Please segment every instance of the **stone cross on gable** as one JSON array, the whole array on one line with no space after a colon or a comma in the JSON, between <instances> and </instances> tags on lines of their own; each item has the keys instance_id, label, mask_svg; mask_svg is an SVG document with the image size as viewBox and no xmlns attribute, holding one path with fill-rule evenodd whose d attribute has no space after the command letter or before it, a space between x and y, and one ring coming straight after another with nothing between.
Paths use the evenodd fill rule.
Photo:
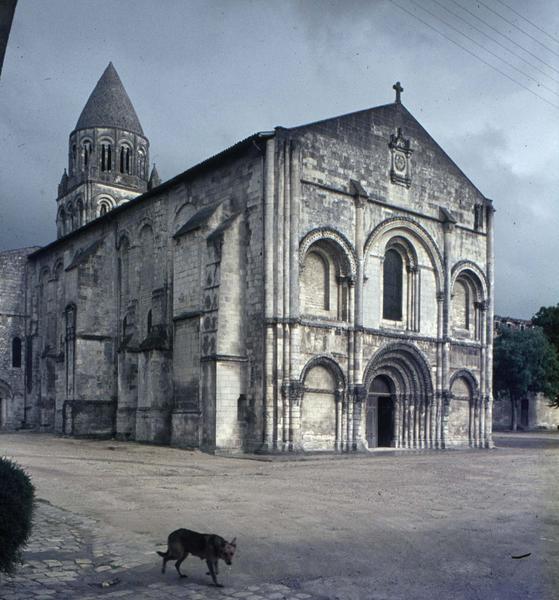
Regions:
<instances>
[{"instance_id":1,"label":"stone cross on gable","mask_svg":"<svg viewBox=\"0 0 559 600\"><path fill-rule=\"evenodd\" d=\"M401 94L404 90L399 81L393 85L393 88L396 92L396 97L395 102L397 103L401 103Z\"/></svg>"}]
</instances>

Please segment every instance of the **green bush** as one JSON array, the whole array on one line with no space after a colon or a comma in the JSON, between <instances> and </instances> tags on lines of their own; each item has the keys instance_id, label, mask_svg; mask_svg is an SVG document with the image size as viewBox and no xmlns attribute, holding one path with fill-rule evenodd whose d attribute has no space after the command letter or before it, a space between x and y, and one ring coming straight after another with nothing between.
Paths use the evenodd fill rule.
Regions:
<instances>
[{"instance_id":1,"label":"green bush","mask_svg":"<svg viewBox=\"0 0 559 600\"><path fill-rule=\"evenodd\" d=\"M25 471L15 463L5 458L0 458L0 573L13 573L17 563L21 561L21 551L27 542L31 532L34 500L34 487Z\"/></svg>"}]
</instances>

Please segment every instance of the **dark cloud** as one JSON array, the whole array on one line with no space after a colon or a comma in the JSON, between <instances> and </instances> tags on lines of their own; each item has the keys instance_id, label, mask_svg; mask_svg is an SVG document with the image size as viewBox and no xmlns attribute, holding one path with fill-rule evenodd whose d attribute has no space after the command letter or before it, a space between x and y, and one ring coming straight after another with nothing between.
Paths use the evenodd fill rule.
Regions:
<instances>
[{"instance_id":1,"label":"dark cloud","mask_svg":"<svg viewBox=\"0 0 559 600\"><path fill-rule=\"evenodd\" d=\"M290 126L389 102L393 97L392 84L398 79L404 84L404 103L484 194L494 199L496 209L496 311L529 318L541 305L559 302L559 280L553 258L558 254L556 195L559 145L555 140L559 112L483 64L401 10L390 0L293 0L289 2L167 0L162 5L149 0L97 0L93 2L23 0L18 3L0 85L0 248L49 243L54 237L55 200L57 185L67 160L67 139L94 85L110 60L115 64L151 142L151 156L164 180L253 132L281 125ZM559 10L544 0L527 3L509 0L509 4L552 32L559 30ZM526 37L517 40L553 65L557 59ZM487 11L480 14L494 26L503 27ZM396 2L417 13L410 0Z\"/></svg>"}]
</instances>

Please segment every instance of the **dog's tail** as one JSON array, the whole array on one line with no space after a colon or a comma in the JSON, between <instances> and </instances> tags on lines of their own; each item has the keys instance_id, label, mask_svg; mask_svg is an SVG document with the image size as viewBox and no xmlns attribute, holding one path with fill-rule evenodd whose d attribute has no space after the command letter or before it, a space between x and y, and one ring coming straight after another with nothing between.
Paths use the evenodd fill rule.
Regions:
<instances>
[{"instance_id":1,"label":"dog's tail","mask_svg":"<svg viewBox=\"0 0 559 600\"><path fill-rule=\"evenodd\" d=\"M165 558L164 559L168 557L168 551L166 552L157 551L157 554L163 558Z\"/></svg>"}]
</instances>

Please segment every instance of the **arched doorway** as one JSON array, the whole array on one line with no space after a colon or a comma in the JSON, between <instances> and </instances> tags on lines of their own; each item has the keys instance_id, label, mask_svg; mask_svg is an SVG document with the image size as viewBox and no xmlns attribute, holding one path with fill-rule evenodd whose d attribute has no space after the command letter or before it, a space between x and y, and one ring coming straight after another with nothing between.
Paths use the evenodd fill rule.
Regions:
<instances>
[{"instance_id":1,"label":"arched doorway","mask_svg":"<svg viewBox=\"0 0 559 600\"><path fill-rule=\"evenodd\" d=\"M448 418L446 442L448 446L463 446L469 443L471 436L472 404L473 400L473 392L471 383L466 377L460 376L453 380L451 387L451 399L448 414Z\"/></svg>"},{"instance_id":2,"label":"arched doorway","mask_svg":"<svg viewBox=\"0 0 559 600\"><path fill-rule=\"evenodd\" d=\"M368 393L366 411L366 437L368 448L381 447L389 447L393 446L394 438L394 403L392 391L393 385L389 378L383 375L379 375L373 379L370 385Z\"/></svg>"},{"instance_id":3,"label":"arched doorway","mask_svg":"<svg viewBox=\"0 0 559 600\"><path fill-rule=\"evenodd\" d=\"M335 379L329 368L319 364L310 369L306 374L304 382L304 393L301 404L301 433L303 449L312 451L325 450L334 450L336 439L336 424Z\"/></svg>"},{"instance_id":4,"label":"arched doorway","mask_svg":"<svg viewBox=\"0 0 559 600\"><path fill-rule=\"evenodd\" d=\"M374 414L376 408L376 426L369 422L367 434L367 406L364 401L359 423L361 428L357 436L364 445L371 447L421 448L436 446L440 441L436 420L436 412L433 407L433 389L429 364L426 358L418 348L408 343L399 342L389 344L379 349L370 360L363 379L368 393L368 403ZM371 438L376 434L376 440Z\"/></svg>"}]
</instances>

